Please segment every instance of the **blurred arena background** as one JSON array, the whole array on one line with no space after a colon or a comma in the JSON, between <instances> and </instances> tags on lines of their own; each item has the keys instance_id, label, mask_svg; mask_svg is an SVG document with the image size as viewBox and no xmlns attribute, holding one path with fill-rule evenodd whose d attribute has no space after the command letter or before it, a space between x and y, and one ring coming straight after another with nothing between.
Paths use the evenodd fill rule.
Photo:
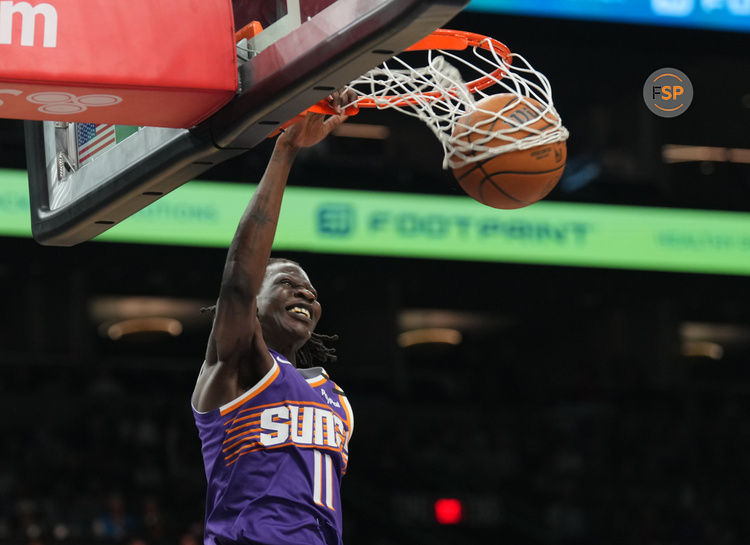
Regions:
<instances>
[{"instance_id":1,"label":"blurred arena background","mask_svg":"<svg viewBox=\"0 0 750 545\"><path fill-rule=\"evenodd\" d=\"M750 466L750 281L740 276L299 253L283 253L306 266L325 306L319 331L339 334L339 364L329 370L347 392L357 414L350 469L343 486L345 543L360 545L443 544L740 544L749 542ZM204 353L209 326L198 310L216 297L225 252L224 248L93 242L70 248L41 247L27 236L0 237L3 318L0 330L0 434L0 543L29 545L122 543L128 545L199 544L205 479L188 399ZM703 148L750 149L750 35L744 32L467 11L447 26L495 36L531 60L552 82L557 108L570 132L568 170L549 201L750 212L750 161ZM299 157L290 185L449 195L461 194L450 174L440 171L440 147L423 125L389 112L362 112L345 131ZM696 96L687 114L672 120L659 119L646 110L640 94L647 75L669 65L690 75ZM240 184L258 181L271 149L268 144L206 173L203 179ZM0 119L0 168L25 169L22 122ZM460 331L460 344L410 344L400 334L429 324ZM128 333L121 321L155 315L171 318L160 333ZM691 160L671 162L666 146L699 146ZM0 213L18 205L0 201Z\"/></svg>"}]
</instances>

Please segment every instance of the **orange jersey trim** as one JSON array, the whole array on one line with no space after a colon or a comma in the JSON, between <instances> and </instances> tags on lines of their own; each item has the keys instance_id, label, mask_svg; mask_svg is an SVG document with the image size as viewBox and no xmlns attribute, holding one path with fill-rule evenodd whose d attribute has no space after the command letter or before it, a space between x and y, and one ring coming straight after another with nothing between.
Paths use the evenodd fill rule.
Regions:
<instances>
[{"instance_id":1,"label":"orange jersey trim","mask_svg":"<svg viewBox=\"0 0 750 545\"><path fill-rule=\"evenodd\" d=\"M339 400L346 416L347 436L350 432L351 428L351 415L350 413L343 395L339 394Z\"/></svg>"},{"instance_id":2,"label":"orange jersey trim","mask_svg":"<svg viewBox=\"0 0 750 545\"><path fill-rule=\"evenodd\" d=\"M259 425L261 419L255 419L249 422L235 427L225 432L227 436L239 430L250 427L254 426ZM234 439L232 437L228 437L225 441Z\"/></svg>"},{"instance_id":3,"label":"orange jersey trim","mask_svg":"<svg viewBox=\"0 0 750 545\"><path fill-rule=\"evenodd\" d=\"M297 448L308 448L322 450L326 450L332 452L341 453L340 449L334 447L318 445L302 445L289 441L282 444L266 447L262 446L254 448L250 448L260 443L256 442L245 445L229 455L225 456L225 459L236 456L234 460L229 461L226 465L227 467L236 462L239 458L245 454L261 450L270 450L284 447L293 446Z\"/></svg>"},{"instance_id":4,"label":"orange jersey trim","mask_svg":"<svg viewBox=\"0 0 750 545\"><path fill-rule=\"evenodd\" d=\"M327 377L322 376L321 378L313 382L309 382L308 384L313 388L321 385L325 383L327 379L325 378Z\"/></svg>"},{"instance_id":5,"label":"orange jersey trim","mask_svg":"<svg viewBox=\"0 0 750 545\"><path fill-rule=\"evenodd\" d=\"M239 414L246 411L261 409L287 404L293 404L301 406L306 405L310 405L317 406L329 409L331 407L325 404L311 401L295 401L286 399L278 402L255 406L247 409L243 409ZM257 413L258 415L261 413Z\"/></svg>"},{"instance_id":6,"label":"orange jersey trim","mask_svg":"<svg viewBox=\"0 0 750 545\"><path fill-rule=\"evenodd\" d=\"M238 399L221 409L220 414L223 416L239 407L258 395L268 387L276 378L280 373L280 368L278 363L274 360L274 368L272 368L273 372L269 375L268 375L252 388L243 394Z\"/></svg>"},{"instance_id":7,"label":"orange jersey trim","mask_svg":"<svg viewBox=\"0 0 750 545\"><path fill-rule=\"evenodd\" d=\"M245 409L240 411L236 417L225 423L225 426L234 424L238 422L242 422L242 421L259 417L263 411L240 417L238 416L249 409Z\"/></svg>"},{"instance_id":8,"label":"orange jersey trim","mask_svg":"<svg viewBox=\"0 0 750 545\"><path fill-rule=\"evenodd\" d=\"M227 445L222 451L225 452L244 440L248 439L247 435L257 435L259 438L259 432L261 432L263 428L255 428L245 432L237 435L224 441L222 445ZM231 441L231 444L226 444Z\"/></svg>"},{"instance_id":9,"label":"orange jersey trim","mask_svg":"<svg viewBox=\"0 0 750 545\"><path fill-rule=\"evenodd\" d=\"M300 407L313 406L324 408L330 411L331 407L326 404L308 401L301 401L283 400L283 401L262 405L256 406L246 409L237 414L240 414L245 411L261 409L272 407L292 404ZM251 423L238 426L225 430L228 435L240 427L245 427L253 424ZM241 419L235 418L225 423L225 426L230 426ZM256 413L258 414L248 416L257 416L261 413ZM242 417L243 421L246 417Z\"/></svg>"}]
</instances>

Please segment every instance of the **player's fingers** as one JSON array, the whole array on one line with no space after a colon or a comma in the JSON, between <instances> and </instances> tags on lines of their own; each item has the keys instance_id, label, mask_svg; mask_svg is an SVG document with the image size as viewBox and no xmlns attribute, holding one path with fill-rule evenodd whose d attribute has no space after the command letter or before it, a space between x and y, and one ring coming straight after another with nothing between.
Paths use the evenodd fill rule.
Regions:
<instances>
[{"instance_id":1,"label":"player's fingers","mask_svg":"<svg viewBox=\"0 0 750 545\"><path fill-rule=\"evenodd\" d=\"M343 111L341 99L341 93L337 90L330 94L328 98L328 102L331 107L337 114L341 114Z\"/></svg>"},{"instance_id":2,"label":"player's fingers","mask_svg":"<svg viewBox=\"0 0 750 545\"><path fill-rule=\"evenodd\" d=\"M335 112L339 113L336 109L336 103L334 93L330 93L325 99L329 107L335 111Z\"/></svg>"},{"instance_id":3,"label":"player's fingers","mask_svg":"<svg viewBox=\"0 0 750 545\"><path fill-rule=\"evenodd\" d=\"M356 106L356 102L358 98L357 94L351 87L344 87L335 91L329 96L331 101L329 103L334 110L339 114L343 114L347 107Z\"/></svg>"},{"instance_id":4,"label":"player's fingers","mask_svg":"<svg viewBox=\"0 0 750 545\"><path fill-rule=\"evenodd\" d=\"M333 115L328 118L324 123L326 128L329 132L334 130L341 125L348 119L348 115L341 114L339 115Z\"/></svg>"},{"instance_id":5,"label":"player's fingers","mask_svg":"<svg viewBox=\"0 0 750 545\"><path fill-rule=\"evenodd\" d=\"M305 118L309 120L309 122L314 122L318 120L326 118L326 114L319 113L315 112L308 112L305 116Z\"/></svg>"},{"instance_id":6,"label":"player's fingers","mask_svg":"<svg viewBox=\"0 0 750 545\"><path fill-rule=\"evenodd\" d=\"M355 103L358 97L356 92L352 88L347 88L343 91L341 101L342 105L347 106Z\"/></svg>"}]
</instances>

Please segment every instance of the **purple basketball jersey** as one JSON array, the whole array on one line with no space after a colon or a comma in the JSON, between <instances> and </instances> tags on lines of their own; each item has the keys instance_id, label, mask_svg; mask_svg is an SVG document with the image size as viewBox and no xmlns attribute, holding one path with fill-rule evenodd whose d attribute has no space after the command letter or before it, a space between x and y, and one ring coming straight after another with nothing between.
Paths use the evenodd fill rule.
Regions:
<instances>
[{"instance_id":1,"label":"purple basketball jersey","mask_svg":"<svg viewBox=\"0 0 750 545\"><path fill-rule=\"evenodd\" d=\"M204 413L193 411L201 442L207 480L205 545L261 544L268 545L340 545L342 528L340 485L348 461L348 445L353 429L353 413L344 393L328 377L323 368L297 369L280 354L270 351L275 361L272 369L255 386L233 401L215 410Z\"/></svg>"}]
</instances>

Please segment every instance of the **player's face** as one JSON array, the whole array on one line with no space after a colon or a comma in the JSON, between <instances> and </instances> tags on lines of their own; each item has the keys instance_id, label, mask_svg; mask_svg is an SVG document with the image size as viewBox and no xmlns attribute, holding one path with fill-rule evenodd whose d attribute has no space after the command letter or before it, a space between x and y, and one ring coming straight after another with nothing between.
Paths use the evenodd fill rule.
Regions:
<instances>
[{"instance_id":1,"label":"player's face","mask_svg":"<svg viewBox=\"0 0 750 545\"><path fill-rule=\"evenodd\" d=\"M321 306L317 299L317 293L304 270L294 263L278 262L268 266L265 277L258 296L258 312L265 336L267 341L274 342L276 335L292 336L292 340L299 340L302 344L309 339L319 320L322 312Z\"/></svg>"}]
</instances>

